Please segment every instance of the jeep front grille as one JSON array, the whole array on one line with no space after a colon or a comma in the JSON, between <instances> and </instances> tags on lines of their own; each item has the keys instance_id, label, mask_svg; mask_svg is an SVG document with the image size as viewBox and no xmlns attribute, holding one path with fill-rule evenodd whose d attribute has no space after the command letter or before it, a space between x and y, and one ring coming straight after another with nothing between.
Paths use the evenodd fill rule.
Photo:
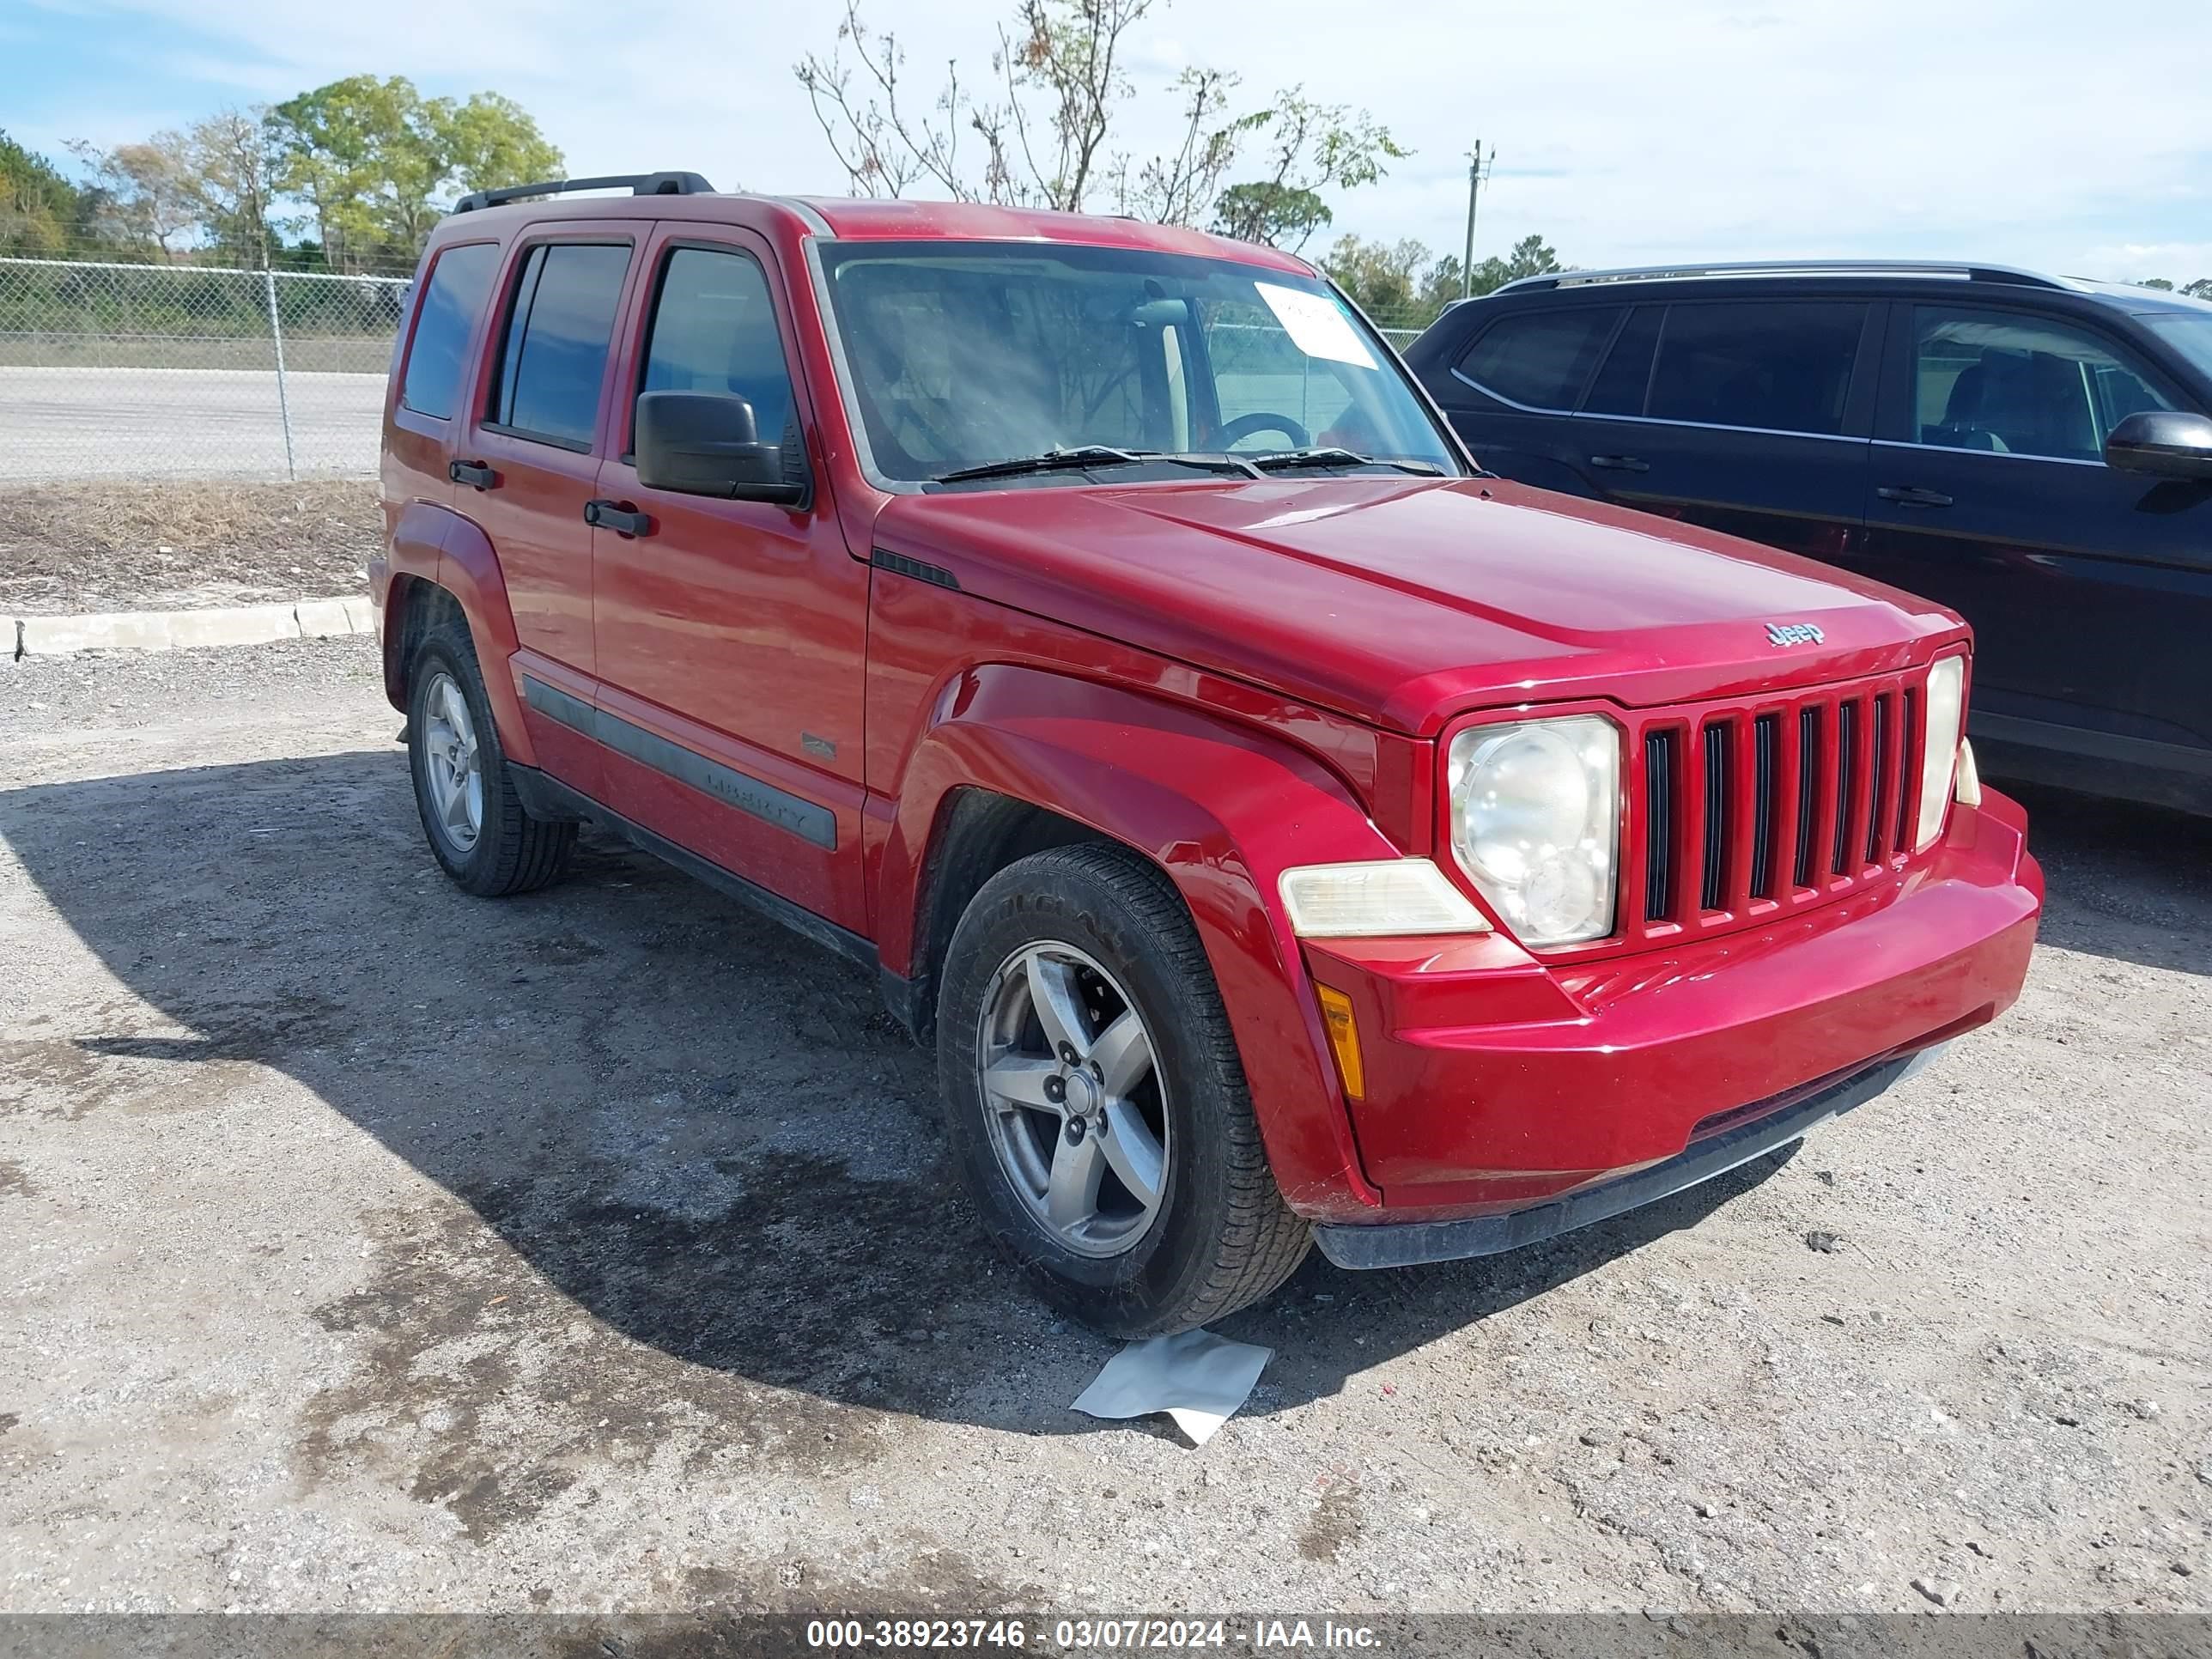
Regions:
<instances>
[{"instance_id":1,"label":"jeep front grille","mask_svg":"<svg viewBox=\"0 0 2212 1659\"><path fill-rule=\"evenodd\" d=\"M1644 942L1720 931L1849 891L1901 869L1909 858L1916 810L1923 668L1796 693L1649 713L1637 718L1641 739L1628 746L1632 775L1620 935Z\"/></svg>"}]
</instances>

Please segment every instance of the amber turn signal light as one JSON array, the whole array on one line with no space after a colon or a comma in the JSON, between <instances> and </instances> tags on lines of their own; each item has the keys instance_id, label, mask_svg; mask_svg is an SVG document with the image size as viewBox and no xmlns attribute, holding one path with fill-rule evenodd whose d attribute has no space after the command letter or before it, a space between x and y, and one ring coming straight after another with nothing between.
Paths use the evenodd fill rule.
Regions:
<instances>
[{"instance_id":1,"label":"amber turn signal light","mask_svg":"<svg viewBox=\"0 0 2212 1659\"><path fill-rule=\"evenodd\" d=\"M1352 1002L1344 993L1326 986L1316 986L1317 994L1346 1097L1355 1101L1364 1097L1364 1070L1359 1039Z\"/></svg>"}]
</instances>

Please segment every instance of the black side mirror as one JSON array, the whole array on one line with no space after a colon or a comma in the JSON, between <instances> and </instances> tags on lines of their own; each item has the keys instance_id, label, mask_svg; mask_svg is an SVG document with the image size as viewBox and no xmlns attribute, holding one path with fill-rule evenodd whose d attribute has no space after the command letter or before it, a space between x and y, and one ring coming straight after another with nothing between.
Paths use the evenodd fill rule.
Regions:
<instances>
[{"instance_id":1,"label":"black side mirror","mask_svg":"<svg viewBox=\"0 0 2212 1659\"><path fill-rule=\"evenodd\" d=\"M2106 462L2113 469L2173 479L2212 481L2212 417L2183 411L2152 410L2131 414L2120 422L2107 438L2104 453Z\"/></svg>"},{"instance_id":2,"label":"black side mirror","mask_svg":"<svg viewBox=\"0 0 2212 1659\"><path fill-rule=\"evenodd\" d=\"M737 396L675 392L643 393L637 400L634 445L635 466L641 486L684 493L797 505L807 498L805 478L787 477L781 446L758 441L754 409L748 400Z\"/></svg>"}]
</instances>

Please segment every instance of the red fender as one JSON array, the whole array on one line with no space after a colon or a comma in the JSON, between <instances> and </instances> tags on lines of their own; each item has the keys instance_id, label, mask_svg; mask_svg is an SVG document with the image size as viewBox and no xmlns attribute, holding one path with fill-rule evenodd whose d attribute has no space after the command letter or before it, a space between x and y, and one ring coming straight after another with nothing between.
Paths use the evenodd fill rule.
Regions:
<instances>
[{"instance_id":1,"label":"red fender","mask_svg":"<svg viewBox=\"0 0 2212 1659\"><path fill-rule=\"evenodd\" d=\"M1030 668L992 665L963 674L938 702L938 715L909 758L880 863L878 909L884 963L902 973L911 964L920 876L929 838L952 793L974 786L1042 806L1146 854L1165 871L1188 904L1224 997L1273 1170L1288 1203L1310 1217L1359 1215L1381 1201L1364 1176L1301 952L1277 896L1279 872L1296 864L1399 856L1345 783L1307 753L1257 730L1139 693Z\"/></svg>"},{"instance_id":2,"label":"red fender","mask_svg":"<svg viewBox=\"0 0 2212 1659\"><path fill-rule=\"evenodd\" d=\"M443 588L459 604L467 622L503 750L519 764L535 765L538 761L524 720L510 660L520 647L501 573L490 542L475 524L447 507L416 501L401 509L380 568L372 568L372 597L381 613L386 697L404 713L407 708L406 664L400 659L410 606L422 602L429 587Z\"/></svg>"},{"instance_id":3,"label":"red fender","mask_svg":"<svg viewBox=\"0 0 2212 1659\"><path fill-rule=\"evenodd\" d=\"M385 687L388 701L404 714L407 708L406 665L403 659L410 605L416 603L423 586L436 584L441 544L451 514L441 507L414 500L399 507L382 550L368 564L371 605L378 617Z\"/></svg>"}]
</instances>

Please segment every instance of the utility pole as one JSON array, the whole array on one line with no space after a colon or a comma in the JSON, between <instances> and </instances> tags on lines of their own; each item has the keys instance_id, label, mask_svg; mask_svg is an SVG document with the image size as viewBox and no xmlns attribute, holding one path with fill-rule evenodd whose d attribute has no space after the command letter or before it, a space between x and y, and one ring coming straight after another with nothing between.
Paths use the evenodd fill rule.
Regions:
<instances>
[{"instance_id":1,"label":"utility pole","mask_svg":"<svg viewBox=\"0 0 2212 1659\"><path fill-rule=\"evenodd\" d=\"M1479 190L1495 159L1494 146L1486 163L1481 142L1478 137L1470 156L1469 191L1462 269L1462 299L1470 297L1472 290L1472 263Z\"/></svg>"}]
</instances>

